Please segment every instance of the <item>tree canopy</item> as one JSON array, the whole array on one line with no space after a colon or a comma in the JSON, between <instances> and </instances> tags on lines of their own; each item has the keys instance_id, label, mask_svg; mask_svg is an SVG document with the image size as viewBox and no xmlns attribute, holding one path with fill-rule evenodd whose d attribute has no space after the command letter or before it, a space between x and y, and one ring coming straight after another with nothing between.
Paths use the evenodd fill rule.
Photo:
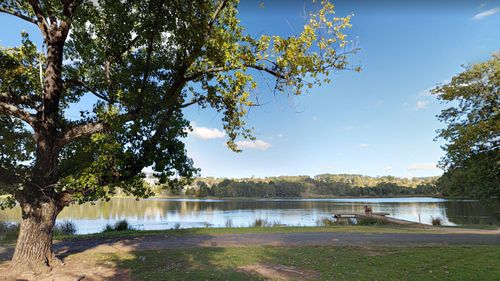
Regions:
<instances>
[{"instance_id":1,"label":"tree canopy","mask_svg":"<svg viewBox=\"0 0 500 281\"><path fill-rule=\"evenodd\" d=\"M449 83L436 87L433 91L441 101L452 106L443 110L438 116L439 120L445 123L447 127L438 131L438 138L442 138L448 142L443 147L446 153L439 164L447 171L439 181L446 195L461 196L471 196L475 198L488 198L500 196L500 155L499 151L500 145L500 54L494 54L490 60L467 67L465 71L455 76Z\"/></svg>"},{"instance_id":2,"label":"tree canopy","mask_svg":"<svg viewBox=\"0 0 500 281\"><path fill-rule=\"evenodd\" d=\"M239 138L252 138L251 130L245 125L245 117L250 107L258 105L257 96L264 91L256 77L262 75L275 93L298 95L308 92L310 88L330 80L334 72L350 68L347 56L356 50L349 44L344 30L350 27L350 16L338 17L334 15L334 5L328 1L314 3L301 33L287 37L263 34L258 37L248 33L238 19L238 0L198 0L192 1L160 0L31 0L27 1L8 0L0 2L0 12L37 26L44 43L37 47L26 32L22 34L22 46L0 49L0 194L10 195L2 206L12 206L16 201L20 203L23 214L21 230L13 260L20 263L26 260L48 264L52 259L51 248L53 224L58 213L67 205L75 201L80 203L110 197L118 187L126 193L139 197L148 196L151 192L141 181L143 167L152 167L162 183L191 177L198 172L187 155L183 140L191 126L182 109L196 105L205 108L212 108L221 113L223 126L228 136L227 146L238 152L235 140ZM89 108L81 111L77 117L66 114L72 105L81 103L83 99L95 101Z\"/></svg>"},{"instance_id":3,"label":"tree canopy","mask_svg":"<svg viewBox=\"0 0 500 281\"><path fill-rule=\"evenodd\" d=\"M237 16L238 1L150 1L68 1L33 1L34 5L21 4L17 1L5 1L0 6L2 11L37 24L45 39L44 46L36 46L24 32L21 47L0 50L2 72L0 78L2 124L1 159L2 174L9 175L3 182L3 192L13 194L30 182L36 156L31 127L44 121L44 80L48 79L46 71L48 54L42 53L55 39L55 32L62 32L64 48L60 79L63 86L54 109L57 159L56 185L51 187L56 193L66 192L80 202L96 199L111 194L117 185L137 196L147 195L137 179L143 167L152 166L163 182L178 176L189 177L196 172L186 154L182 140L189 128L189 122L184 117L182 109L197 104L203 107L211 107L222 113L222 121L228 136L228 147L238 150L233 141L239 137L251 137L251 132L245 125L244 117L251 106L258 105L254 97L259 91L256 76L259 72L273 79L275 92L301 94L313 86L329 80L333 71L348 68L347 55L355 50L348 48L344 29L350 27L350 17L333 17L334 6L325 0L317 13L310 14L302 32L295 36L286 37L265 35L255 38L246 33ZM80 111L80 118L70 118L64 114L68 108L90 93L98 98L90 110Z\"/></svg>"}]
</instances>

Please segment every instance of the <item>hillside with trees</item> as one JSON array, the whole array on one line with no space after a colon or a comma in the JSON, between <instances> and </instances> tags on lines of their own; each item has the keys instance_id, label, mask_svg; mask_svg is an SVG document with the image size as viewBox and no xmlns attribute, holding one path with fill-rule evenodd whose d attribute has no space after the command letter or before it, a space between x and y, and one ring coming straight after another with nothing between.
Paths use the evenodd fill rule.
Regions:
<instances>
[{"instance_id":1,"label":"hillside with trees","mask_svg":"<svg viewBox=\"0 0 500 281\"><path fill-rule=\"evenodd\" d=\"M288 176L257 178L230 179L212 178L197 178L191 185L184 187L183 195L195 197L218 197L222 198L241 197L266 198L283 198L349 196L372 196L376 197L391 196L438 196L441 194L440 190L436 185L437 177L415 178L399 178L391 176L377 177L372 177L360 175L342 174L321 174L313 177L305 176ZM179 190L174 190L173 194L180 195L183 193Z\"/></svg>"}]
</instances>

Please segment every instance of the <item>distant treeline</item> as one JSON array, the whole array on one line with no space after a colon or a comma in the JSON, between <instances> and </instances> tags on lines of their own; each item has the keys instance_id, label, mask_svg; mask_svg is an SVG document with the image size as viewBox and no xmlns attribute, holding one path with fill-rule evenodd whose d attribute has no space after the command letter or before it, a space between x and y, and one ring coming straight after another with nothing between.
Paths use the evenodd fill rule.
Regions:
<instances>
[{"instance_id":1,"label":"distant treeline","mask_svg":"<svg viewBox=\"0 0 500 281\"><path fill-rule=\"evenodd\" d=\"M256 178L236 179L197 178L193 184L184 188L184 195L196 197L246 197L269 198L278 197L282 198L299 197L344 196L401 196L424 195L440 195L441 193L436 184L437 177L419 178L406 179L389 176L383 177L371 177L359 175L338 174L334 175L330 174L322 174L312 178L308 176L294 176L272 177L260 179Z\"/></svg>"}]
</instances>

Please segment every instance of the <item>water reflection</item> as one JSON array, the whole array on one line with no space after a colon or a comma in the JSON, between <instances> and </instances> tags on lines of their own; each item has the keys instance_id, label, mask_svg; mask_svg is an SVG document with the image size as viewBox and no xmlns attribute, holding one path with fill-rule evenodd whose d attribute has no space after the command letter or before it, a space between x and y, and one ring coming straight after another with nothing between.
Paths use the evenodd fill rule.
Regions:
<instances>
[{"instance_id":1,"label":"water reflection","mask_svg":"<svg viewBox=\"0 0 500 281\"><path fill-rule=\"evenodd\" d=\"M94 204L73 205L63 210L59 216L58 220L73 220L77 225L78 233L91 233L101 231L106 224L122 219L126 219L138 229L164 229L173 228L178 223L181 228L200 227L207 223L217 227L224 227L227 221L231 220L233 226L247 226L258 218L262 218L288 225L303 225L308 226L315 225L318 218L329 216L334 212L362 212L363 206L367 204L371 206L375 212L388 212L393 217L414 221L419 221L419 215L422 223L430 223L432 217L441 217L445 225L466 224L499 224L499 218L494 214L500 210L500 202L488 205L475 201L451 201L435 198L342 198L342 199L248 200L207 200L185 199L147 199L138 201L134 199L114 199L108 202L99 201ZM0 221L19 221L20 217L19 207L11 210L0 211Z\"/></svg>"}]
</instances>

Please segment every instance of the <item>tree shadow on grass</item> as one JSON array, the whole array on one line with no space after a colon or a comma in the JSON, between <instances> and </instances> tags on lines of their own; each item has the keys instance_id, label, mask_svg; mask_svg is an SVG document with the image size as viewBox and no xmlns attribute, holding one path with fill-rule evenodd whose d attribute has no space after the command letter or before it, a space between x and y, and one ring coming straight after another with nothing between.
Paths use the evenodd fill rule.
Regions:
<instances>
[{"instance_id":1,"label":"tree shadow on grass","mask_svg":"<svg viewBox=\"0 0 500 281\"><path fill-rule=\"evenodd\" d=\"M117 261L122 260L126 260L130 262L134 256L134 252L144 249L151 251L157 248L180 248L184 246L193 247L204 245L206 241L210 240L212 236L206 235L197 235L181 245L175 242L180 237L165 235L156 235L154 236L141 236L114 238L91 238L67 240L54 243L54 251L57 257L63 262L62 265L54 266L50 273L37 276L30 275L16 276L8 280L82 280L86 281L111 280L131 280L130 273L133 268L129 269L127 266L120 266ZM13 253L15 245L0 245L0 269L7 267ZM137 256L138 262L142 262L144 258ZM2 274L4 273L0 273L0 280L4 281Z\"/></svg>"},{"instance_id":2,"label":"tree shadow on grass","mask_svg":"<svg viewBox=\"0 0 500 281\"><path fill-rule=\"evenodd\" d=\"M116 267L128 269L131 277L137 280L318 280L321 276L320 272L312 269L306 264L297 264L296 268L287 253L289 248L269 246L256 246L254 247L203 247L193 248L132 251L124 255L114 254L107 256L108 261L113 262Z\"/></svg>"},{"instance_id":3,"label":"tree shadow on grass","mask_svg":"<svg viewBox=\"0 0 500 281\"><path fill-rule=\"evenodd\" d=\"M209 248L203 248L172 249L164 250L133 251L123 255L112 254L107 257L118 268L123 268L128 269L133 280L227 280L265 280L251 276L243 272L237 270L228 257L227 263L220 263L219 258L225 256L226 249L217 247Z\"/></svg>"}]
</instances>

